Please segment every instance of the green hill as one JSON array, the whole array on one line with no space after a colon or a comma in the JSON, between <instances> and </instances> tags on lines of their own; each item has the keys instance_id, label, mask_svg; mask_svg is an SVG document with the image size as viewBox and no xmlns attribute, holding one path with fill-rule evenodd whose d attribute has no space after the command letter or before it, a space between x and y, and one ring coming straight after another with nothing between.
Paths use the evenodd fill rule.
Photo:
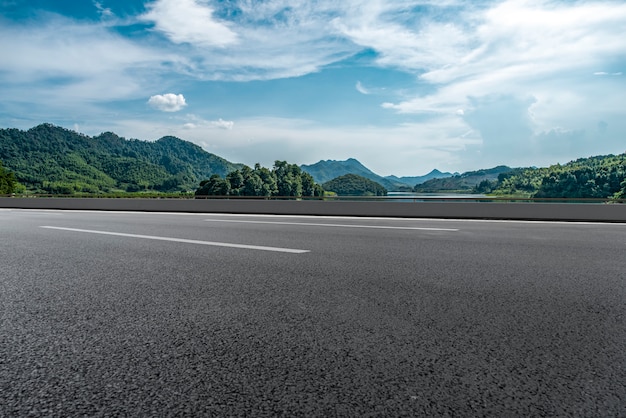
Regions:
<instances>
[{"instance_id":1,"label":"green hill","mask_svg":"<svg viewBox=\"0 0 626 418\"><path fill-rule=\"evenodd\" d=\"M415 186L414 191L420 193L445 192L468 193L481 193L504 196L516 196L540 198L611 198L620 199L626 197L626 153L618 155L595 156L575 160L563 165L558 164L541 168L512 168L504 166L500 166L489 169L468 172L443 179L434 179Z\"/></svg>"},{"instance_id":2,"label":"green hill","mask_svg":"<svg viewBox=\"0 0 626 418\"><path fill-rule=\"evenodd\" d=\"M387 190L382 185L367 178L354 174L345 174L323 184L321 185L325 190L334 192L341 196L383 196L387 195Z\"/></svg>"},{"instance_id":3,"label":"green hill","mask_svg":"<svg viewBox=\"0 0 626 418\"><path fill-rule=\"evenodd\" d=\"M575 160L563 165L558 164L543 168L535 168L517 169L499 177L497 182L492 187L492 193L499 195L521 195L539 198L612 198L621 199L626 198L626 153L617 155L594 156Z\"/></svg>"},{"instance_id":4,"label":"green hill","mask_svg":"<svg viewBox=\"0 0 626 418\"><path fill-rule=\"evenodd\" d=\"M213 174L224 175L241 167L206 151L194 144L171 136L164 137L154 142L133 139L129 140L108 132L92 137L49 124L43 124L26 131L15 129L0 129L0 159L6 168L14 173L17 181L33 192L72 194L76 192L95 193L121 191L162 191L170 192L195 190L202 179L208 178Z\"/></svg>"},{"instance_id":5,"label":"green hill","mask_svg":"<svg viewBox=\"0 0 626 418\"><path fill-rule=\"evenodd\" d=\"M357 160L352 157L344 161L330 160L323 160L311 165L300 165L301 169L313 176L314 180L319 183L325 183L340 176L348 174L354 174L368 179L378 183L389 190L397 191L406 189L407 185L401 181L383 177L374 173Z\"/></svg>"},{"instance_id":6,"label":"green hill","mask_svg":"<svg viewBox=\"0 0 626 418\"><path fill-rule=\"evenodd\" d=\"M496 181L500 174L509 172L514 169L506 166L498 166L493 168L467 172L449 177L431 179L415 186L413 191L419 193L455 192L458 193L469 193L474 192L476 187L484 181Z\"/></svg>"}]
</instances>

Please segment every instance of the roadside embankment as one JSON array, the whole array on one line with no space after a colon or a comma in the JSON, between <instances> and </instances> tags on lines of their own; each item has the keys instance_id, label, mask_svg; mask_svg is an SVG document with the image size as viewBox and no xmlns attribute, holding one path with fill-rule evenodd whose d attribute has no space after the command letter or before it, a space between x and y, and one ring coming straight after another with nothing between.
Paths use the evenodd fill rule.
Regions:
<instances>
[{"instance_id":1,"label":"roadside embankment","mask_svg":"<svg viewBox=\"0 0 626 418\"><path fill-rule=\"evenodd\" d=\"M339 216L428 218L490 219L570 221L626 222L626 204L571 203L481 202L452 201L416 202L392 202L370 201L261 200L181 199L68 198L16 197L0 197L0 208L123 211L168 212L252 214Z\"/></svg>"}]
</instances>

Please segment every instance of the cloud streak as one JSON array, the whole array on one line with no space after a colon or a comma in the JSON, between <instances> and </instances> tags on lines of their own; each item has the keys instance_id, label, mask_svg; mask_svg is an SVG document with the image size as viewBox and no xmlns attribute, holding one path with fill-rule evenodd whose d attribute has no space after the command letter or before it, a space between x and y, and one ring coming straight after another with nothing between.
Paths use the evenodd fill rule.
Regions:
<instances>
[{"instance_id":1,"label":"cloud streak","mask_svg":"<svg viewBox=\"0 0 626 418\"><path fill-rule=\"evenodd\" d=\"M218 120L212 121L210 122L212 126L222 129L230 130L233 129L234 123L233 121L227 121L220 118Z\"/></svg>"},{"instance_id":2,"label":"cloud streak","mask_svg":"<svg viewBox=\"0 0 626 418\"><path fill-rule=\"evenodd\" d=\"M363 84L359 81L358 80L355 87L358 92L362 94L367 95L371 94L371 92L363 86Z\"/></svg>"},{"instance_id":3,"label":"cloud streak","mask_svg":"<svg viewBox=\"0 0 626 418\"><path fill-rule=\"evenodd\" d=\"M206 80L232 80L237 81L264 80L299 76L318 71L323 67L346 58L358 52L360 48L347 39L338 35L330 20L340 12L347 12L328 1L317 1L294 4L290 1L274 0L263 2L236 1L222 10L223 19L216 18L216 10L207 3L196 0L157 0L149 6L149 12L141 16L141 20L153 23L155 31L163 34L174 43L186 43L191 48L184 51L192 57L193 65L189 67L190 74Z\"/></svg>"}]
</instances>

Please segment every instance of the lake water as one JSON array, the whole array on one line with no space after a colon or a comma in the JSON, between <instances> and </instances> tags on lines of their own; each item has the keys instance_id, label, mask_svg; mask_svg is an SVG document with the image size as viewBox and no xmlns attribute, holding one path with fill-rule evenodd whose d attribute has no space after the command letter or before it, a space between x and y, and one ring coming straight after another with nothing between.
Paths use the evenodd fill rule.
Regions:
<instances>
[{"instance_id":1,"label":"lake water","mask_svg":"<svg viewBox=\"0 0 626 418\"><path fill-rule=\"evenodd\" d=\"M471 194L449 193L423 193L401 192L389 192L387 196L393 198L394 201L403 201L405 198L412 201L417 200L424 197L424 200L428 200L440 198L443 199L455 199L453 198L461 199L484 198L487 196L483 194Z\"/></svg>"}]
</instances>

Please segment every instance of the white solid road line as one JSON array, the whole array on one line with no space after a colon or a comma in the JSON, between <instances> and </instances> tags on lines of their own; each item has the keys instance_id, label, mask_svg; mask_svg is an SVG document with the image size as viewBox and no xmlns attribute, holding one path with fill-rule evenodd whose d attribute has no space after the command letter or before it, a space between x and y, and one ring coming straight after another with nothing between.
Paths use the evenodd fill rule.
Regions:
<instances>
[{"instance_id":1,"label":"white solid road line","mask_svg":"<svg viewBox=\"0 0 626 418\"><path fill-rule=\"evenodd\" d=\"M116 236L125 237L145 239L164 241L176 242L200 245L204 245L235 248L278 252L298 254L307 253L311 251L309 250L293 249L285 248L262 246L238 244L216 242L186 239L143 235L93 230L48 226L40 226L42 228L67 231Z\"/></svg>"},{"instance_id":2,"label":"white solid road line","mask_svg":"<svg viewBox=\"0 0 626 418\"><path fill-rule=\"evenodd\" d=\"M341 224L311 223L304 222L262 221L233 220L221 219L204 219L208 222L243 223L262 224L291 225L304 226L332 227L355 228L386 229L403 230L414 230L437 231L458 232L460 229L424 227L409 227L391 226L373 225Z\"/></svg>"}]
</instances>

